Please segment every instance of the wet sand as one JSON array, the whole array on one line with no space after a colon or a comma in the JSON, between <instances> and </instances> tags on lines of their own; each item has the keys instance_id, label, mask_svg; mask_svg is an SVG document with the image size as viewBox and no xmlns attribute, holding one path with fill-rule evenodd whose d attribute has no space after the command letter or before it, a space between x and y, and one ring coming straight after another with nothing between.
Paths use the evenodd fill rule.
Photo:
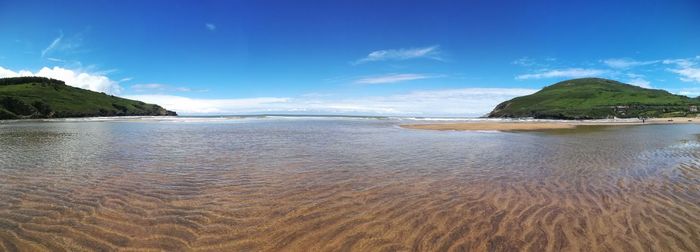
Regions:
<instances>
[{"instance_id":1,"label":"wet sand","mask_svg":"<svg viewBox=\"0 0 700 252\"><path fill-rule=\"evenodd\" d=\"M443 130L472 131L476 130L489 131L529 131L559 129L570 129L581 125L598 126L611 126L657 124L677 124L700 123L700 118L653 118L643 122L640 120L611 120L607 121L599 120L591 120L569 121L565 120L555 121L500 121L496 122L492 121L482 121L451 123L433 123L411 124L404 124L400 127L412 129L437 130Z\"/></svg>"},{"instance_id":2,"label":"wet sand","mask_svg":"<svg viewBox=\"0 0 700 252\"><path fill-rule=\"evenodd\" d=\"M698 204L700 185L692 181L700 178L698 167L682 166L681 183L661 179L646 181L604 179L597 181L587 179L571 180L551 178L539 182L496 179L419 178L365 177L362 182L345 173L303 174L281 178L272 174L235 172L226 176L242 182L210 187L205 181L169 175L136 176L127 174L110 177L84 185L70 181L59 185L48 179L33 179L31 185L14 176L3 179L7 187L15 188L0 195L0 251L105 251L121 249L132 251L522 251L698 251L700 247L700 208ZM328 182L312 186L307 183L320 178Z\"/></svg>"},{"instance_id":3,"label":"wet sand","mask_svg":"<svg viewBox=\"0 0 700 252\"><path fill-rule=\"evenodd\" d=\"M401 127L412 129L437 130L456 130L460 131L465 130L465 131L472 130L485 130L508 131L526 131L537 130L560 129L568 129L575 128L578 124L570 123L549 123L527 122L469 122L465 123L445 123L423 124L411 124L401 125Z\"/></svg>"}]
</instances>

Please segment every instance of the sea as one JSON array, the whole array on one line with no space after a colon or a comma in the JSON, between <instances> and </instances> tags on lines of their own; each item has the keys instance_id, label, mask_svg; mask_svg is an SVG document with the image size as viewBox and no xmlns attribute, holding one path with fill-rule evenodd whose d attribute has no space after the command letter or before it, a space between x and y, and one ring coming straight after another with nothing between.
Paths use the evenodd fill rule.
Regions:
<instances>
[{"instance_id":1,"label":"sea","mask_svg":"<svg viewBox=\"0 0 700 252\"><path fill-rule=\"evenodd\" d=\"M436 131L401 128L401 124L448 122L495 121L502 119L330 116L259 115L202 117L127 117L0 121L0 251L449 251L700 251L700 124L581 126L571 129L518 132L480 131Z\"/></svg>"}]
</instances>

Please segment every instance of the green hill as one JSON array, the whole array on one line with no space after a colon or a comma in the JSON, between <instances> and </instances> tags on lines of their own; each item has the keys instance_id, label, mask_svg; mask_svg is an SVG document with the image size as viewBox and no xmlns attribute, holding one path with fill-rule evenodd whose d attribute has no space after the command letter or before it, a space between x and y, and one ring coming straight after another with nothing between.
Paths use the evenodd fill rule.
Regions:
<instances>
[{"instance_id":1,"label":"green hill","mask_svg":"<svg viewBox=\"0 0 700 252\"><path fill-rule=\"evenodd\" d=\"M700 99L672 94L663 90L648 89L611 80L596 78L583 78L564 81L544 88L534 94L518 97L500 104L487 116L492 117L529 117L545 119L597 119L613 117L623 118L640 117L675 117L696 116Z\"/></svg>"},{"instance_id":2,"label":"green hill","mask_svg":"<svg viewBox=\"0 0 700 252\"><path fill-rule=\"evenodd\" d=\"M165 109L157 105L144 103L139 101L131 100L69 86L62 81L40 77L19 77L15 78L0 78L0 119L47 118L106 116L141 116L150 115L155 116L176 115L176 113Z\"/></svg>"}]
</instances>

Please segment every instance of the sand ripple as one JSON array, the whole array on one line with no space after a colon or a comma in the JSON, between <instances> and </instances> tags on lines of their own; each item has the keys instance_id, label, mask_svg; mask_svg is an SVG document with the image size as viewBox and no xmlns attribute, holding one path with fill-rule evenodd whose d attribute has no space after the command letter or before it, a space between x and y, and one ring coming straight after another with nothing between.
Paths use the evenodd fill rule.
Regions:
<instances>
[{"instance_id":1,"label":"sand ripple","mask_svg":"<svg viewBox=\"0 0 700 252\"><path fill-rule=\"evenodd\" d=\"M328 122L307 124L296 122L280 125L208 125L207 133L201 133L200 124L187 126L126 124L97 125L83 123L66 128L17 126L0 128L0 143L0 221L0 251L428 251L700 251L700 142L692 126L662 126L551 133L471 133L407 131L384 123L364 125ZM160 140L150 135L158 129ZM107 132L114 136L98 139Z\"/></svg>"}]
</instances>

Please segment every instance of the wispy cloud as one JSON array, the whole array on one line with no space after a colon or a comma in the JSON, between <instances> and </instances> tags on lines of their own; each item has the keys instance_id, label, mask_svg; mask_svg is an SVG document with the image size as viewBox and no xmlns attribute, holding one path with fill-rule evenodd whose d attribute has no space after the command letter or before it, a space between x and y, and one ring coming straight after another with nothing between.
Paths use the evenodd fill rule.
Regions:
<instances>
[{"instance_id":1,"label":"wispy cloud","mask_svg":"<svg viewBox=\"0 0 700 252\"><path fill-rule=\"evenodd\" d=\"M630 84L645 88L652 88L651 83L651 82L645 79L641 78L635 78L628 80L627 83Z\"/></svg>"},{"instance_id":2,"label":"wispy cloud","mask_svg":"<svg viewBox=\"0 0 700 252\"><path fill-rule=\"evenodd\" d=\"M180 96L152 95L142 95L126 96L129 98L162 105L166 108L182 114L238 114L276 112L303 113L384 115L429 116L480 116L486 114L497 104L514 97L534 93L535 89L509 88L465 88L461 89L451 89L418 91L386 96L371 96L352 98L337 98L325 96L275 97L265 97L245 99L197 99Z\"/></svg>"},{"instance_id":3,"label":"wispy cloud","mask_svg":"<svg viewBox=\"0 0 700 252\"><path fill-rule=\"evenodd\" d=\"M438 60L443 60L440 56L441 53L438 45L434 45L434 46L418 48L403 49L394 49L382 50L374 51L370 53L365 57L357 60L353 62L354 65L377 61L398 60L404 60L420 58L424 58Z\"/></svg>"},{"instance_id":4,"label":"wispy cloud","mask_svg":"<svg viewBox=\"0 0 700 252\"><path fill-rule=\"evenodd\" d=\"M103 92L111 94L119 94L122 89L117 81L112 80L106 76L102 74L75 69L69 69L58 67L44 67L36 72L25 70L14 71L1 67L0 68L0 78L6 77L35 76L47 77L64 81L68 85L98 92Z\"/></svg>"},{"instance_id":5,"label":"wispy cloud","mask_svg":"<svg viewBox=\"0 0 700 252\"><path fill-rule=\"evenodd\" d=\"M674 59L654 60L641 61L627 58L608 59L600 61L607 66L614 69L617 71L626 71L631 68L656 64L670 65L671 67L665 69L668 71L677 74L681 81L690 82L696 82L700 83L700 67L697 66L700 62L700 56L695 57ZM634 84L645 87L651 84L647 81L638 77L630 76L630 77L634 78L628 81L630 84ZM636 74L627 72L627 76Z\"/></svg>"},{"instance_id":6,"label":"wispy cloud","mask_svg":"<svg viewBox=\"0 0 700 252\"><path fill-rule=\"evenodd\" d=\"M666 59L662 61L662 63L667 65L672 64L676 65L680 67L689 67L694 65L693 59L686 58L684 59ZM697 56L696 59L698 58Z\"/></svg>"},{"instance_id":7,"label":"wispy cloud","mask_svg":"<svg viewBox=\"0 0 700 252\"><path fill-rule=\"evenodd\" d=\"M530 57L525 56L527 57L522 57L512 61L511 64L523 67L525 67L532 68L530 67L544 68L548 67L552 64L554 64L557 60L557 58L552 57L548 57L537 59Z\"/></svg>"},{"instance_id":8,"label":"wispy cloud","mask_svg":"<svg viewBox=\"0 0 700 252\"><path fill-rule=\"evenodd\" d=\"M612 59L606 59L602 61L607 66L612 68L623 69L641 66L655 64L660 62L660 60L639 61L631 59L625 58L614 58Z\"/></svg>"},{"instance_id":9,"label":"wispy cloud","mask_svg":"<svg viewBox=\"0 0 700 252\"><path fill-rule=\"evenodd\" d=\"M50 57L45 59L47 59L47 60L55 62L65 62L65 60L60 59L56 58L52 58Z\"/></svg>"},{"instance_id":10,"label":"wispy cloud","mask_svg":"<svg viewBox=\"0 0 700 252\"><path fill-rule=\"evenodd\" d=\"M205 26L206 29L210 31L213 31L217 29L215 28L217 28L215 24L211 23L206 23Z\"/></svg>"},{"instance_id":11,"label":"wispy cloud","mask_svg":"<svg viewBox=\"0 0 700 252\"><path fill-rule=\"evenodd\" d=\"M692 88L685 88L677 90L676 91L675 93L691 97L696 97L700 96L700 88L694 87L690 87Z\"/></svg>"},{"instance_id":12,"label":"wispy cloud","mask_svg":"<svg viewBox=\"0 0 700 252\"><path fill-rule=\"evenodd\" d=\"M41 56L42 58L46 56L45 55L56 48L57 48L64 36L63 32L61 31L60 30L60 35L51 42L48 47L47 47L41 51Z\"/></svg>"},{"instance_id":13,"label":"wispy cloud","mask_svg":"<svg viewBox=\"0 0 700 252\"><path fill-rule=\"evenodd\" d=\"M155 83L148 83L146 84L135 84L130 86L131 89L136 92L187 92L194 91L190 88L184 87L173 87L169 85L165 84ZM198 91L202 91L204 90L200 90Z\"/></svg>"},{"instance_id":14,"label":"wispy cloud","mask_svg":"<svg viewBox=\"0 0 700 252\"><path fill-rule=\"evenodd\" d=\"M570 68L562 69L548 70L536 73L524 74L516 76L516 79L521 80L533 79L556 78L573 78L592 77L599 76L606 73L606 70L598 69L571 68Z\"/></svg>"},{"instance_id":15,"label":"wispy cloud","mask_svg":"<svg viewBox=\"0 0 700 252\"><path fill-rule=\"evenodd\" d=\"M522 57L511 62L511 64L528 67L536 64L536 61L533 59L529 57Z\"/></svg>"},{"instance_id":16,"label":"wispy cloud","mask_svg":"<svg viewBox=\"0 0 700 252\"><path fill-rule=\"evenodd\" d=\"M623 82L645 88L652 88L651 81L647 80L645 76L640 74L630 73L623 74L621 73L614 73L611 75L616 76L623 75L627 77L628 79L624 81Z\"/></svg>"},{"instance_id":17,"label":"wispy cloud","mask_svg":"<svg viewBox=\"0 0 700 252\"><path fill-rule=\"evenodd\" d=\"M675 69L671 69L670 71L678 74L682 77L679 78L683 81L690 82L700 82L700 68L696 67L684 67L686 68Z\"/></svg>"},{"instance_id":18,"label":"wispy cloud","mask_svg":"<svg viewBox=\"0 0 700 252\"><path fill-rule=\"evenodd\" d=\"M150 90L163 89L167 87L167 85L154 83L150 83L152 84L136 84L131 86L132 89L139 90Z\"/></svg>"},{"instance_id":19,"label":"wispy cloud","mask_svg":"<svg viewBox=\"0 0 700 252\"><path fill-rule=\"evenodd\" d=\"M62 62L66 61L56 57L46 58L59 53L80 53L90 51L87 49L83 48L83 43L85 34L91 29L89 27L82 31L69 36L64 36L63 31L59 31L59 36L54 39L48 46L41 51L41 57L51 61Z\"/></svg>"},{"instance_id":20,"label":"wispy cloud","mask_svg":"<svg viewBox=\"0 0 700 252\"><path fill-rule=\"evenodd\" d=\"M411 73L407 74L389 74L385 75L377 76L364 77L356 80L355 83L358 84L374 85L377 84L387 84L408 81L424 79L442 77L442 75L417 74L416 74Z\"/></svg>"},{"instance_id":21,"label":"wispy cloud","mask_svg":"<svg viewBox=\"0 0 700 252\"><path fill-rule=\"evenodd\" d=\"M679 59L671 59L663 60L663 64L672 64L676 67L667 69L669 71L675 73L679 75L679 79L686 82L696 82L700 83L700 69L697 65L700 60L700 56L696 56L695 58Z\"/></svg>"}]
</instances>

